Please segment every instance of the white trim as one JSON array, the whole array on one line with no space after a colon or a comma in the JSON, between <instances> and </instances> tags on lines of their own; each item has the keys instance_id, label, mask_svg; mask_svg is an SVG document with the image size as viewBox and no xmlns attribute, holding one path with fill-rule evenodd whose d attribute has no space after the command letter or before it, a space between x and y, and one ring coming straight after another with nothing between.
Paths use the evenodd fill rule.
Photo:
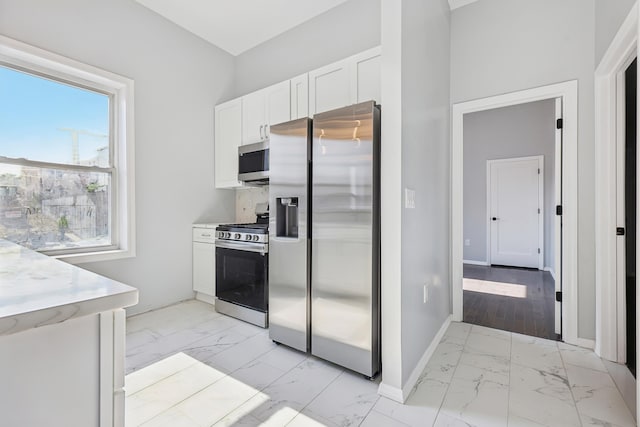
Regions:
<instances>
[{"instance_id":1,"label":"white trim","mask_svg":"<svg viewBox=\"0 0 640 427\"><path fill-rule=\"evenodd\" d=\"M444 322L426 350L413 370L407 381L402 389L394 387L381 383L378 390L378 394L403 404L414 389L429 360L433 355L437 347L444 336L452 320L452 316L450 314Z\"/></svg>"},{"instance_id":2,"label":"white trim","mask_svg":"<svg viewBox=\"0 0 640 427\"><path fill-rule=\"evenodd\" d=\"M492 231L491 233L492 222L491 217L496 214L492 212L491 189L491 165L498 163L504 163L521 161L526 160L537 160L538 164L538 207L539 211L538 216L538 241L537 245L539 250L537 258L538 259L537 266L538 270L542 270L544 266L544 169L544 156L541 155L520 157L495 159L488 159L486 162L486 201L487 210L486 219L486 233L487 257L489 266L493 263L491 258L492 252L491 239Z\"/></svg>"},{"instance_id":3,"label":"white trim","mask_svg":"<svg viewBox=\"0 0 640 427\"><path fill-rule=\"evenodd\" d=\"M463 260L463 264L477 265L480 266L488 266L490 265L489 262L485 261L464 260Z\"/></svg>"},{"instance_id":4,"label":"white trim","mask_svg":"<svg viewBox=\"0 0 640 427\"><path fill-rule=\"evenodd\" d=\"M473 3L479 0L448 0L449 6L451 11L455 10L456 9Z\"/></svg>"},{"instance_id":5,"label":"white trim","mask_svg":"<svg viewBox=\"0 0 640 427\"><path fill-rule=\"evenodd\" d=\"M595 351L600 357L614 361L619 361L618 346L618 296L616 280L617 274L617 239L613 231L617 225L616 198L617 179L616 174L617 150L616 146L618 125L616 112L618 100L616 84L617 75L637 49L638 31L638 7L636 3L620 28L596 70L595 75L595 204L595 244L596 326Z\"/></svg>"},{"instance_id":6,"label":"white trim","mask_svg":"<svg viewBox=\"0 0 640 427\"><path fill-rule=\"evenodd\" d=\"M594 350L595 345L595 341L590 339L578 338L575 343L572 343L575 345L592 350Z\"/></svg>"},{"instance_id":7,"label":"white trim","mask_svg":"<svg viewBox=\"0 0 640 427\"><path fill-rule=\"evenodd\" d=\"M403 210L402 169L402 84L402 3L396 0L382 0L381 5L382 16L381 31L381 98L384 99L385 112L382 116L381 135L382 141L395 141L399 143L381 145L381 175L385 177L381 182L381 214L384 219L381 224L381 239L384 243L381 248L381 316L383 320L381 325L382 379L381 390L397 388L402 388L402 221Z\"/></svg>"},{"instance_id":8,"label":"white trim","mask_svg":"<svg viewBox=\"0 0 640 427\"><path fill-rule=\"evenodd\" d=\"M114 344L113 340L114 336L114 321L113 312L108 311L99 314L99 347L100 351L99 358L100 365L99 384L100 411L99 416L99 423L100 427L113 426L114 408Z\"/></svg>"},{"instance_id":9,"label":"white trim","mask_svg":"<svg viewBox=\"0 0 640 427\"><path fill-rule=\"evenodd\" d=\"M556 277L554 269L550 267L546 266L544 267L544 271L545 271L549 272L554 280L555 282Z\"/></svg>"},{"instance_id":10,"label":"white trim","mask_svg":"<svg viewBox=\"0 0 640 427\"><path fill-rule=\"evenodd\" d=\"M113 185L117 196L112 202L112 214L119 219L113 223L111 232L118 246L117 250L101 251L60 255L55 257L73 264L117 259L135 256L135 176L134 141L135 137L134 120L134 82L130 79L21 42L4 36L0 36L0 61L19 67L101 90L112 95L115 102L113 109L113 138L117 141L114 145L114 164L116 168Z\"/></svg>"},{"instance_id":11,"label":"white trim","mask_svg":"<svg viewBox=\"0 0 640 427\"><path fill-rule=\"evenodd\" d=\"M556 127L554 134L554 154L555 158L554 173L554 208L562 205L562 164L563 130ZM554 292L562 292L562 284L560 279L562 276L562 255L560 249L562 245L562 236L560 231L562 228L562 217L556 214L553 219L554 223L554 234L553 238L554 246L554 266L558 279L557 281L554 273ZM554 333L560 335L562 332L561 328L562 324L562 301L554 301ZM563 112L562 109L563 102L562 98L556 98L554 107L554 117L556 121L561 120Z\"/></svg>"},{"instance_id":12,"label":"white trim","mask_svg":"<svg viewBox=\"0 0 640 427\"><path fill-rule=\"evenodd\" d=\"M215 305L215 297L204 293L198 292L196 290L196 294L195 299L208 304Z\"/></svg>"},{"instance_id":13,"label":"white trim","mask_svg":"<svg viewBox=\"0 0 640 427\"><path fill-rule=\"evenodd\" d=\"M563 98L563 118L564 124L563 135L563 218L564 226L562 230L564 244L562 250L564 264L562 270L563 294L563 339L569 343L575 343L577 339L577 296L577 211L578 207L577 200L578 189L577 178L578 86L577 80L569 81L456 104L452 106L452 120L451 211L452 215L451 232L452 287L453 299L453 321L462 321L462 304L463 192L463 120L464 114L547 99Z\"/></svg>"}]
</instances>

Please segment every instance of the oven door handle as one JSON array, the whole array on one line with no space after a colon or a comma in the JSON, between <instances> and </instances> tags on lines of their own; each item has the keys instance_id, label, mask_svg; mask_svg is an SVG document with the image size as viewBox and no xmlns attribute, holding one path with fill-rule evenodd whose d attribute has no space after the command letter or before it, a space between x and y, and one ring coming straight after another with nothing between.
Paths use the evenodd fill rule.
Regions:
<instances>
[{"instance_id":1,"label":"oven door handle","mask_svg":"<svg viewBox=\"0 0 640 427\"><path fill-rule=\"evenodd\" d=\"M268 245L261 243L255 243L243 242L241 243L232 241L222 240L215 240L215 247L217 248L232 249L239 250L264 254L268 253Z\"/></svg>"}]
</instances>

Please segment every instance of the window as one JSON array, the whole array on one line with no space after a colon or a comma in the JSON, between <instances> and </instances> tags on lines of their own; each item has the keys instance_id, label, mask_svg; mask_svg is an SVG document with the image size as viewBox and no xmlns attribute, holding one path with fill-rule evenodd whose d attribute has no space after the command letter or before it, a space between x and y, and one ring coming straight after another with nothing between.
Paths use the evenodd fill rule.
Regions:
<instances>
[{"instance_id":1,"label":"window","mask_svg":"<svg viewBox=\"0 0 640 427\"><path fill-rule=\"evenodd\" d=\"M0 237L38 251L74 262L106 260L134 255L133 198L133 81L0 36Z\"/></svg>"}]
</instances>

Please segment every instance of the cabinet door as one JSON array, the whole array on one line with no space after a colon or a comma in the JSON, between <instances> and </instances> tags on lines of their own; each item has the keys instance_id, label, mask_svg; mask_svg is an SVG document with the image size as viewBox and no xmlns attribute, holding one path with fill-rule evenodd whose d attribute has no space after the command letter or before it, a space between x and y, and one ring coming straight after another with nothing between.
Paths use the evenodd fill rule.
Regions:
<instances>
[{"instance_id":1,"label":"cabinet door","mask_svg":"<svg viewBox=\"0 0 640 427\"><path fill-rule=\"evenodd\" d=\"M193 242L193 290L211 296L215 296L215 245L210 243Z\"/></svg>"},{"instance_id":2,"label":"cabinet door","mask_svg":"<svg viewBox=\"0 0 640 427\"><path fill-rule=\"evenodd\" d=\"M351 79L351 103L353 104L373 100L381 104L381 48L377 47L354 56L349 59L351 70L350 69Z\"/></svg>"},{"instance_id":3,"label":"cabinet door","mask_svg":"<svg viewBox=\"0 0 640 427\"><path fill-rule=\"evenodd\" d=\"M266 116L266 102L265 100L266 90L264 89L249 94L242 97L242 144L248 144L262 141L266 138L265 134Z\"/></svg>"},{"instance_id":4,"label":"cabinet door","mask_svg":"<svg viewBox=\"0 0 640 427\"><path fill-rule=\"evenodd\" d=\"M291 97L290 95L291 113L291 119L293 120L306 117L309 117L309 100L308 77L308 72L302 75L291 79L290 85Z\"/></svg>"},{"instance_id":5,"label":"cabinet door","mask_svg":"<svg viewBox=\"0 0 640 427\"><path fill-rule=\"evenodd\" d=\"M337 108L346 106L351 104L349 63L347 59L313 71L309 73L309 115L331 110Z\"/></svg>"},{"instance_id":6,"label":"cabinet door","mask_svg":"<svg viewBox=\"0 0 640 427\"><path fill-rule=\"evenodd\" d=\"M288 80L264 89L265 93L267 120L264 125L268 126L290 121L291 119L290 92L290 81ZM266 130L268 136L268 127Z\"/></svg>"},{"instance_id":7,"label":"cabinet door","mask_svg":"<svg viewBox=\"0 0 640 427\"><path fill-rule=\"evenodd\" d=\"M241 138L242 126L241 122L242 116L242 105L240 98L215 106L215 137L214 146L215 184L216 188L232 188L242 186L238 179L238 154L237 149L241 142Z\"/></svg>"}]
</instances>

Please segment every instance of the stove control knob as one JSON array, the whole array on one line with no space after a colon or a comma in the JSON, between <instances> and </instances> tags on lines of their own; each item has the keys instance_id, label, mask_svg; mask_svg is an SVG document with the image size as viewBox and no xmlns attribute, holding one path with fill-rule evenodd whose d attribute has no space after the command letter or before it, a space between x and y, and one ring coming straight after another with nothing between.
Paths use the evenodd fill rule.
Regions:
<instances>
[{"instance_id":1,"label":"stove control knob","mask_svg":"<svg viewBox=\"0 0 640 427\"><path fill-rule=\"evenodd\" d=\"M226 238L230 238L231 237L231 233L230 232L226 232L225 235Z\"/></svg>"},{"instance_id":2,"label":"stove control knob","mask_svg":"<svg viewBox=\"0 0 640 427\"><path fill-rule=\"evenodd\" d=\"M235 235L235 239L239 240L241 237L240 233L236 233Z\"/></svg>"},{"instance_id":3,"label":"stove control knob","mask_svg":"<svg viewBox=\"0 0 640 427\"><path fill-rule=\"evenodd\" d=\"M219 231L218 233L217 231L217 237L220 238L224 238L224 233L223 231Z\"/></svg>"},{"instance_id":4,"label":"stove control knob","mask_svg":"<svg viewBox=\"0 0 640 427\"><path fill-rule=\"evenodd\" d=\"M245 240L250 241L252 240L252 236L248 234L245 236Z\"/></svg>"},{"instance_id":5,"label":"stove control knob","mask_svg":"<svg viewBox=\"0 0 640 427\"><path fill-rule=\"evenodd\" d=\"M260 236L257 235L253 236L253 240L256 241L260 240L259 239L259 237Z\"/></svg>"}]
</instances>

